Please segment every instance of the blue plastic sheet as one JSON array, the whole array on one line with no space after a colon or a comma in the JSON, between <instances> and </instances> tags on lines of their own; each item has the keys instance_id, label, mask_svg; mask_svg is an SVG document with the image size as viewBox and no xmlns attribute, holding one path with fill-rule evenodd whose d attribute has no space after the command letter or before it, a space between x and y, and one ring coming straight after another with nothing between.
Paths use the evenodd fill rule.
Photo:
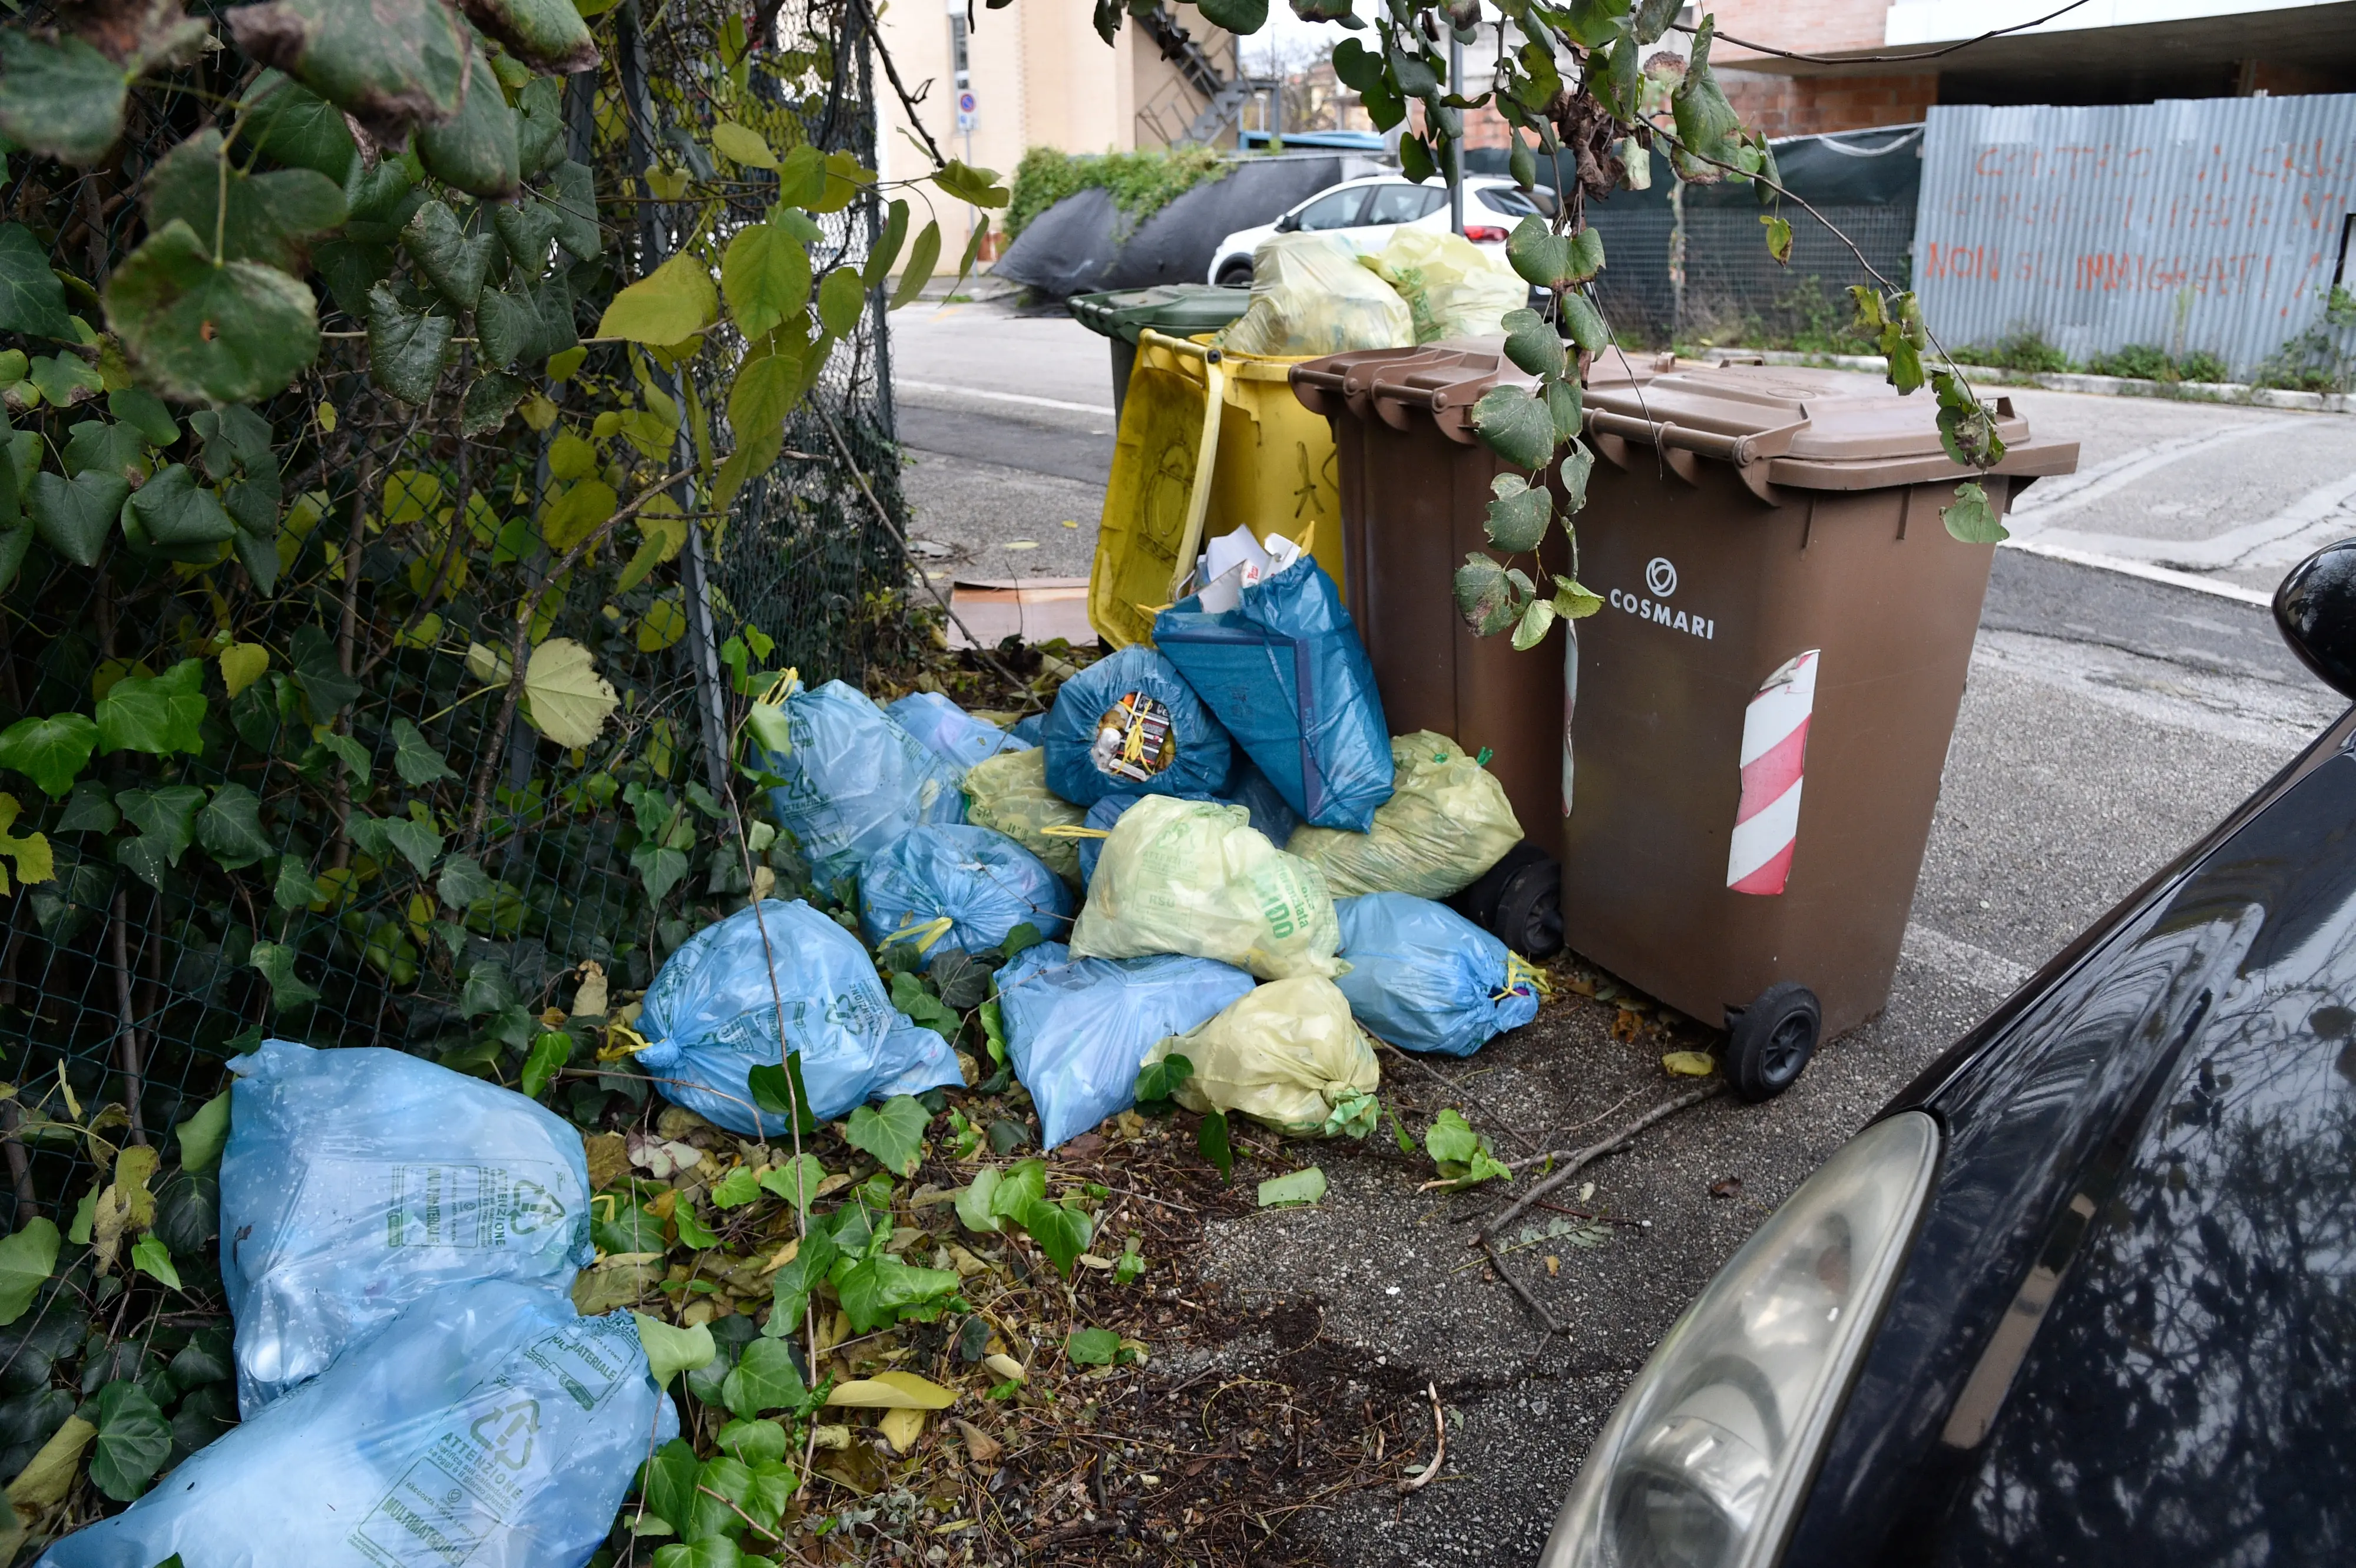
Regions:
<instances>
[{"instance_id":1,"label":"blue plastic sheet","mask_svg":"<svg viewBox=\"0 0 2356 1568\"><path fill-rule=\"evenodd\" d=\"M581 1318L563 1293L509 1281L487 1281L444 1288L411 1304L376 1337L343 1357L327 1371L188 1456L128 1509L65 1538L38 1559L43 1568L143 1568L177 1557L193 1568L575 1568L604 1544L642 1458L680 1430L674 1405L655 1385L628 1313Z\"/></svg>"},{"instance_id":2,"label":"blue plastic sheet","mask_svg":"<svg viewBox=\"0 0 2356 1568\"><path fill-rule=\"evenodd\" d=\"M1144 645L1130 645L1084 670L1062 685L1044 729L1047 784L1057 796L1076 805L1089 806L1109 793L1205 796L1223 786L1231 772L1233 749L1227 734L1169 660Z\"/></svg>"},{"instance_id":3,"label":"blue plastic sheet","mask_svg":"<svg viewBox=\"0 0 2356 1568\"><path fill-rule=\"evenodd\" d=\"M221 1273L236 1328L234 1343L240 1407L248 1418L294 1386L325 1371L346 1348L376 1333L409 1303L451 1283L508 1278L562 1294L581 1268L593 1262L586 1162L581 1132L525 1096L392 1049L369 1047L321 1050L273 1038L235 1061L230 1133L220 1167Z\"/></svg>"},{"instance_id":4,"label":"blue plastic sheet","mask_svg":"<svg viewBox=\"0 0 2356 1568\"><path fill-rule=\"evenodd\" d=\"M919 823L963 822L962 769L937 755L861 692L839 681L789 696L783 705L791 748L787 754L759 751L759 765L786 782L771 791L772 806L781 826L794 833L819 885L827 887L855 875L864 861Z\"/></svg>"},{"instance_id":5,"label":"blue plastic sheet","mask_svg":"<svg viewBox=\"0 0 2356 1568\"><path fill-rule=\"evenodd\" d=\"M1044 741L1044 732L1047 715L1043 713L1033 713L1018 720L1008 731L1010 738L1022 741L1034 747Z\"/></svg>"},{"instance_id":6,"label":"blue plastic sheet","mask_svg":"<svg viewBox=\"0 0 2356 1568\"><path fill-rule=\"evenodd\" d=\"M1441 904L1406 894L1383 892L1335 901L1342 934L1342 955L1352 967L1336 980L1359 1024L1373 1035L1403 1049L1467 1057L1497 1035L1532 1021L1540 1004L1535 971L1514 956L1500 940Z\"/></svg>"},{"instance_id":7,"label":"blue plastic sheet","mask_svg":"<svg viewBox=\"0 0 2356 1568\"><path fill-rule=\"evenodd\" d=\"M937 693L919 692L905 695L886 705L884 712L929 749L961 771L1000 752L1031 749L1033 742L1015 738L998 726L965 712L946 696Z\"/></svg>"},{"instance_id":8,"label":"blue plastic sheet","mask_svg":"<svg viewBox=\"0 0 2356 1568\"><path fill-rule=\"evenodd\" d=\"M1045 863L1007 835L984 827L921 826L868 861L861 875L860 912L862 929L871 947L905 941L928 953L952 948L972 952L997 947L1015 926L1028 922L1044 937L1066 935L1075 906L1066 885Z\"/></svg>"},{"instance_id":9,"label":"blue plastic sheet","mask_svg":"<svg viewBox=\"0 0 2356 1568\"><path fill-rule=\"evenodd\" d=\"M1223 800L1247 807L1252 826L1279 847L1283 847L1301 823L1301 817L1249 757L1238 750L1231 775L1220 796Z\"/></svg>"},{"instance_id":10,"label":"blue plastic sheet","mask_svg":"<svg viewBox=\"0 0 2356 1568\"><path fill-rule=\"evenodd\" d=\"M863 1101L963 1082L952 1047L937 1032L915 1024L894 1007L867 951L855 936L804 902L771 900L744 910L698 932L667 959L644 997L636 1029L648 1042L635 1056L665 1097L741 1135L776 1139L788 1133L787 1118L756 1111L747 1081L752 1067L780 1065L778 996L782 995L784 1035L797 1052L813 1112L823 1120L841 1117ZM764 957L764 923L768 952L774 956L775 993Z\"/></svg>"},{"instance_id":11,"label":"blue plastic sheet","mask_svg":"<svg viewBox=\"0 0 2356 1568\"><path fill-rule=\"evenodd\" d=\"M1237 609L1212 614L1193 596L1156 616L1153 641L1296 812L1312 824L1365 832L1375 811L1391 794L1393 774L1388 731L1372 669L1351 618L1331 581L1311 558L1306 557L1242 591Z\"/></svg>"},{"instance_id":12,"label":"blue plastic sheet","mask_svg":"<svg viewBox=\"0 0 2356 1568\"><path fill-rule=\"evenodd\" d=\"M1031 1094L1041 1118L1043 1148L1050 1150L1134 1104L1135 1080L1147 1053L1164 1037L1183 1033L1206 1021L1255 988L1252 975L1212 960L1169 955L1130 960L1072 959L1063 943L1046 943L1020 953L998 976L1000 1015L1016 1076Z\"/></svg>"}]
</instances>

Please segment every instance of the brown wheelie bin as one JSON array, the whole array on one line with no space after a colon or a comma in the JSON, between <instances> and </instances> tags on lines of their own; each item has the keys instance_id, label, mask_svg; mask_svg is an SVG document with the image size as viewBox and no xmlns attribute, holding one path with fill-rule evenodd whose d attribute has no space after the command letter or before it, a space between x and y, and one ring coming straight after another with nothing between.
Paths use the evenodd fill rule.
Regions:
<instances>
[{"instance_id":1,"label":"brown wheelie bin","mask_svg":"<svg viewBox=\"0 0 2356 1568\"><path fill-rule=\"evenodd\" d=\"M1500 466L1482 447L1446 497L1407 489L1405 475L1369 484L1392 440L1353 414L1368 463L1354 489L1346 441L1341 490L1353 575L1369 580L1358 618L1396 725L1417 721L1414 695L1393 698L1394 673L1429 689L1434 678L1395 641L1475 650L1453 673L1500 731L1519 730L1515 777L1551 764L1564 941L1583 956L1701 1022L1730 1030L1727 1069L1739 1093L1761 1100L1789 1086L1823 1035L1838 1035L1879 1012L1889 994L1963 688L1994 548L1953 539L1939 517L1966 472L1943 452L1928 391L1905 399L1869 375L1747 364L1637 363L1612 357L1589 372L1587 433L1598 455L1578 527L1580 580L1606 601L1604 609L1528 655L1418 615L1394 624L1385 613L1420 596L1452 618L1445 575L1480 538L1487 476ZM1472 438L1448 423L1486 387L1466 361L1467 384L1434 385L1437 365L1408 375L1354 366L1381 429L1411 439L1424 434L1462 446ZM2075 443L2036 440L2006 398L1996 399L2007 457L1979 481L1999 514L2030 478L2075 468ZM1412 379L1429 411L1379 390ZM1538 822L1513 794L1526 832Z\"/></svg>"}]
</instances>

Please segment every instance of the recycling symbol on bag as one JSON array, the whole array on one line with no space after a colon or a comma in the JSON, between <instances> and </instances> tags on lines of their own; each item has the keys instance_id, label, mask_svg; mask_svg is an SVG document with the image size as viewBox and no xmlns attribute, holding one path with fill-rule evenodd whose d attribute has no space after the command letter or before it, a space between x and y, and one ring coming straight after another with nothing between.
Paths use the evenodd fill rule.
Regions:
<instances>
[{"instance_id":1,"label":"recycling symbol on bag","mask_svg":"<svg viewBox=\"0 0 2356 1568\"><path fill-rule=\"evenodd\" d=\"M520 1470L528 1464L532 1453L539 1420L538 1401L527 1398L491 1411L477 1420L469 1428L471 1435L500 1463L511 1470Z\"/></svg>"},{"instance_id":2,"label":"recycling symbol on bag","mask_svg":"<svg viewBox=\"0 0 2356 1568\"><path fill-rule=\"evenodd\" d=\"M515 1181L509 1223L510 1231L518 1236L536 1234L543 1230L562 1225L568 1212L562 1202L544 1187L529 1179L519 1177Z\"/></svg>"}]
</instances>

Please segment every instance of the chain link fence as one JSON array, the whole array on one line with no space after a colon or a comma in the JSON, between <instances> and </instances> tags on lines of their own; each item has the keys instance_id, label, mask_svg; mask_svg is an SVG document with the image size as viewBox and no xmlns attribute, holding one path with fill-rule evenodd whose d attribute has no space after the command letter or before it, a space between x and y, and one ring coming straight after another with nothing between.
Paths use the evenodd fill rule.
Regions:
<instances>
[{"instance_id":1,"label":"chain link fence","mask_svg":"<svg viewBox=\"0 0 2356 1568\"><path fill-rule=\"evenodd\" d=\"M645 986L659 959L749 885L723 795L725 738L746 699L745 643L817 680L860 677L908 637L904 528L881 294L840 342L788 430L786 455L715 517L683 483L674 496L691 526L677 558L630 583L633 553L617 539L554 585L542 525L557 495L548 448L581 408L579 377L642 386L668 372L599 346L572 383L540 383L566 421L460 433L464 360L423 410L396 404L369 383L350 292L333 285L320 306L327 351L297 386L262 408L280 472L240 457L226 417L182 410L177 439L150 458L278 486L274 516L235 553L138 549L115 532L95 570L34 545L0 600L0 728L25 714L84 714L119 682L196 670L209 702L196 752L100 755L64 800L30 800L14 831L47 832L55 876L9 896L0 950L0 1070L16 1087L0 1107L11 1229L37 1211L65 1221L90 1190L98 1142L157 1141L222 1085L224 1062L268 1033L324 1046L384 1046L504 1076L596 963L616 991ZM594 81L575 77L564 95L570 150L596 170L605 250L564 272L579 334L589 335L613 290L681 241L691 215L637 199L649 163L701 159L711 127L704 46L744 18L712 0L669 0L642 30L633 4ZM86 173L11 156L0 198L67 274L93 284L142 237L141 183L158 157L242 85L226 50L139 94L120 150ZM784 81L760 129L780 149L804 143L873 165L876 118L858 5L787 5L774 34ZM621 700L594 744L569 751L500 709L518 606L531 607L534 635L578 640ZM814 263L864 256L879 229L873 190L825 219ZM16 426L68 453L106 399L73 410L21 412ZM616 1075L571 1083L558 1104L586 1124L634 1085ZM700 380L682 392L699 399L723 451L725 384ZM268 667L230 691L229 645L264 649ZM723 213L717 233L767 214L749 199ZM391 247L354 222L332 245ZM108 1101L127 1106L131 1126L90 1119ZM797 863L779 847L769 866L790 887ZM350 253L316 256L332 285ZM73 307L98 325L98 306L78 290Z\"/></svg>"},{"instance_id":2,"label":"chain link fence","mask_svg":"<svg viewBox=\"0 0 2356 1568\"><path fill-rule=\"evenodd\" d=\"M1846 289L1873 281L1857 252L1896 287L1908 287L1914 215L1912 205L1837 205L1819 207L1824 221L1787 202L1781 209L1793 226L1793 246L1788 264L1778 264L1768 252L1757 204L1749 200L1729 205L1688 203L1682 218L1665 204L1589 204L1587 221L1602 235L1607 263L1595 285L1599 302L1622 341L1655 346L1706 340L1723 346L1832 349L1839 344L1855 310Z\"/></svg>"}]
</instances>

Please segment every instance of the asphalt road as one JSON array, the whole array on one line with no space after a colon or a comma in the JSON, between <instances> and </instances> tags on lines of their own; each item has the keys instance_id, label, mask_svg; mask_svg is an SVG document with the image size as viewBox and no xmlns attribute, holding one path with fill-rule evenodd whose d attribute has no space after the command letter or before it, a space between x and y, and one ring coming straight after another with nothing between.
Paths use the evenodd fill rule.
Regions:
<instances>
[{"instance_id":1,"label":"asphalt road","mask_svg":"<svg viewBox=\"0 0 2356 1568\"><path fill-rule=\"evenodd\" d=\"M2283 648L2260 601L2295 555L2356 529L2356 419L2011 392L2036 430L2084 444L2081 476L2040 483L2019 515L2024 547L1998 552L1894 993L1881 1016L1824 1048L1796 1088L1762 1108L1713 1101L1658 1127L1633 1152L1597 1165L1584 1208L1612 1221L1536 1240L1509 1262L1572 1332L1551 1339L1502 1288L1465 1266L1466 1200L1436 1201L1401 1165L1351 1149L1319 1151L1333 1189L1316 1208L1269 1212L1214 1232L1208 1270L1244 1303L1313 1299L1326 1341L1437 1387L1451 1424L1444 1475L1411 1499L1356 1493L1297 1516L1296 1527L1352 1564L1528 1563L1589 1442L1659 1336L1744 1236L1891 1094L2096 916L2181 852L2326 725L2342 705ZM894 324L900 411L919 534L948 547L943 570L1084 575L1112 444L1104 345L1068 321L970 306ZM1559 993L1535 1025L1430 1076L1385 1057L1386 1092L1425 1112L1455 1104L1506 1148L1560 1147L1675 1091L1657 1064L1663 1040L1614 1038L1614 1009ZM1273 1347L1246 1336L1207 1355L1227 1375L1248 1376Z\"/></svg>"}]
</instances>

